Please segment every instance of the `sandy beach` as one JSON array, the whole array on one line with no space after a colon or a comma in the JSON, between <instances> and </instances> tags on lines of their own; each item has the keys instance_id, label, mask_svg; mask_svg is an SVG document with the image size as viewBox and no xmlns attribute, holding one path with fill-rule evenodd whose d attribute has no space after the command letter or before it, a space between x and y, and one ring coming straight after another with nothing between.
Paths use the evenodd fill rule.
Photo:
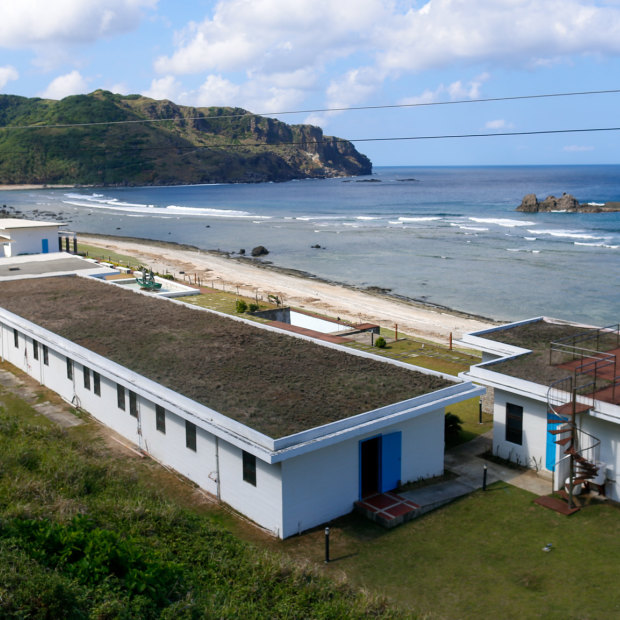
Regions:
<instances>
[{"instance_id":1,"label":"sandy beach","mask_svg":"<svg viewBox=\"0 0 620 620\"><path fill-rule=\"evenodd\" d=\"M311 311L336 317L355 323L374 323L393 330L396 324L400 332L445 344L449 342L451 332L455 339L467 332L491 327L495 322L453 311L396 299L387 296L289 273L248 259L238 259L167 243L88 235L78 235L79 241L111 251L135 257L138 261L161 273L172 272L178 279L199 277L203 285L236 292L242 295L266 299L268 294L277 295L285 304Z\"/></svg>"}]
</instances>

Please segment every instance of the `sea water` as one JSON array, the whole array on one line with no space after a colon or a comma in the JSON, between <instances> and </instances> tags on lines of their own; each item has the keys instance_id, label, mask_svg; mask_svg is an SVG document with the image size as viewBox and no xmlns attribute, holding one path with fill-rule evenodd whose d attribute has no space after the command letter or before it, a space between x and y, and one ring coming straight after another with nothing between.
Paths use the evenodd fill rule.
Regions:
<instances>
[{"instance_id":1,"label":"sea water","mask_svg":"<svg viewBox=\"0 0 620 620\"><path fill-rule=\"evenodd\" d=\"M262 245L270 251L267 259L277 266L298 269L319 277L356 286L388 288L394 294L491 318L513 320L544 315L601 325L620 321L620 213L521 213L515 210L527 193L536 193L540 200L548 195L572 194L581 202L620 201L620 165L596 166L446 167L376 167L373 176L342 179L303 180L281 183L63 190L1 191L0 200L30 216L54 214L76 231L156 239L233 252Z\"/></svg>"}]
</instances>

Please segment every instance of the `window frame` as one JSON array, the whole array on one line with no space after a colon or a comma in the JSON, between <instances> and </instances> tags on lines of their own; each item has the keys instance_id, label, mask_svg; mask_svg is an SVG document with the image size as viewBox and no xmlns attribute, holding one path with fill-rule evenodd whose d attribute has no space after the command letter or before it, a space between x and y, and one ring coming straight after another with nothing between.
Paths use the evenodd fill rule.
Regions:
<instances>
[{"instance_id":1,"label":"window frame","mask_svg":"<svg viewBox=\"0 0 620 620\"><path fill-rule=\"evenodd\" d=\"M163 406L156 404L155 407L155 420L156 430L162 433L162 434L166 434L166 422L165 409Z\"/></svg>"},{"instance_id":2,"label":"window frame","mask_svg":"<svg viewBox=\"0 0 620 620\"><path fill-rule=\"evenodd\" d=\"M186 441L186 447L191 450L197 453L197 429L196 425L189 421L185 419Z\"/></svg>"},{"instance_id":3,"label":"window frame","mask_svg":"<svg viewBox=\"0 0 620 620\"><path fill-rule=\"evenodd\" d=\"M73 381L74 375L73 359L66 357L66 371L67 379Z\"/></svg>"},{"instance_id":4,"label":"window frame","mask_svg":"<svg viewBox=\"0 0 620 620\"><path fill-rule=\"evenodd\" d=\"M32 342L33 355L33 359L37 361L39 360L39 342L33 339Z\"/></svg>"},{"instance_id":5,"label":"window frame","mask_svg":"<svg viewBox=\"0 0 620 620\"><path fill-rule=\"evenodd\" d=\"M49 366L49 350L46 344L42 345L43 351L43 363L45 366Z\"/></svg>"},{"instance_id":6,"label":"window frame","mask_svg":"<svg viewBox=\"0 0 620 620\"><path fill-rule=\"evenodd\" d=\"M15 328L13 328L14 346L14 348L19 348L19 331Z\"/></svg>"},{"instance_id":7,"label":"window frame","mask_svg":"<svg viewBox=\"0 0 620 620\"><path fill-rule=\"evenodd\" d=\"M256 459L255 455L253 455L243 450L242 451L242 470L243 480L248 483L254 486L257 486L256 481L257 476L256 475L257 468L256 467Z\"/></svg>"},{"instance_id":8,"label":"window frame","mask_svg":"<svg viewBox=\"0 0 620 620\"><path fill-rule=\"evenodd\" d=\"M117 407L125 412L126 408L126 397L125 393L126 391L124 386L117 384Z\"/></svg>"},{"instance_id":9,"label":"window frame","mask_svg":"<svg viewBox=\"0 0 620 620\"><path fill-rule=\"evenodd\" d=\"M93 391L95 395L100 396L101 396L101 387L100 374L97 372L93 370Z\"/></svg>"},{"instance_id":10,"label":"window frame","mask_svg":"<svg viewBox=\"0 0 620 620\"><path fill-rule=\"evenodd\" d=\"M516 445L523 445L523 406L506 402L505 440Z\"/></svg>"},{"instance_id":11,"label":"window frame","mask_svg":"<svg viewBox=\"0 0 620 620\"><path fill-rule=\"evenodd\" d=\"M131 390L128 390L129 396L129 414L133 417L138 418L138 403L137 394Z\"/></svg>"},{"instance_id":12,"label":"window frame","mask_svg":"<svg viewBox=\"0 0 620 620\"><path fill-rule=\"evenodd\" d=\"M91 384L90 369L87 367L83 365L82 367L83 371L83 385L86 390L90 390L91 388Z\"/></svg>"}]
</instances>

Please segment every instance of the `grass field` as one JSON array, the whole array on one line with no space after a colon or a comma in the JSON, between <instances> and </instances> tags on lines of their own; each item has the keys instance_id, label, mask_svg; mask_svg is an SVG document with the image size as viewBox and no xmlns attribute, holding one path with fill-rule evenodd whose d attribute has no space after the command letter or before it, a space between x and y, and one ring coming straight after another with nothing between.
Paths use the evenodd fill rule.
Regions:
<instances>
[{"instance_id":1,"label":"grass field","mask_svg":"<svg viewBox=\"0 0 620 620\"><path fill-rule=\"evenodd\" d=\"M203 509L204 501L191 487L149 460L128 457L113 441L104 442L100 428L90 421L66 433L39 415L25 402L0 388L0 618L170 618L234 617L261 618L334 618L400 615L378 598L344 584L233 535L221 523L232 520L222 509Z\"/></svg>"}]
</instances>

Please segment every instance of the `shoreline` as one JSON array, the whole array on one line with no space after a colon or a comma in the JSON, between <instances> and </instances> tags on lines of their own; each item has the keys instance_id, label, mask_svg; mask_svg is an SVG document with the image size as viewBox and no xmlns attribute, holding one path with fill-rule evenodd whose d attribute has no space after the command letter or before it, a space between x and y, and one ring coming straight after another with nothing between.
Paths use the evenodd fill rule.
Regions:
<instances>
[{"instance_id":1,"label":"shoreline","mask_svg":"<svg viewBox=\"0 0 620 620\"><path fill-rule=\"evenodd\" d=\"M495 320L393 294L388 291L367 289L319 278L309 273L243 257L236 257L214 250L203 250L193 246L164 241L77 232L79 241L94 246L134 257L160 273L167 271L200 278L208 286L220 284L232 292L233 288L241 295L249 297L260 295L277 294L285 304L320 314L340 317L353 323L375 323L391 330L398 324L398 331L444 344L448 342L451 334L456 338L467 332L488 328L500 324Z\"/></svg>"}]
</instances>

